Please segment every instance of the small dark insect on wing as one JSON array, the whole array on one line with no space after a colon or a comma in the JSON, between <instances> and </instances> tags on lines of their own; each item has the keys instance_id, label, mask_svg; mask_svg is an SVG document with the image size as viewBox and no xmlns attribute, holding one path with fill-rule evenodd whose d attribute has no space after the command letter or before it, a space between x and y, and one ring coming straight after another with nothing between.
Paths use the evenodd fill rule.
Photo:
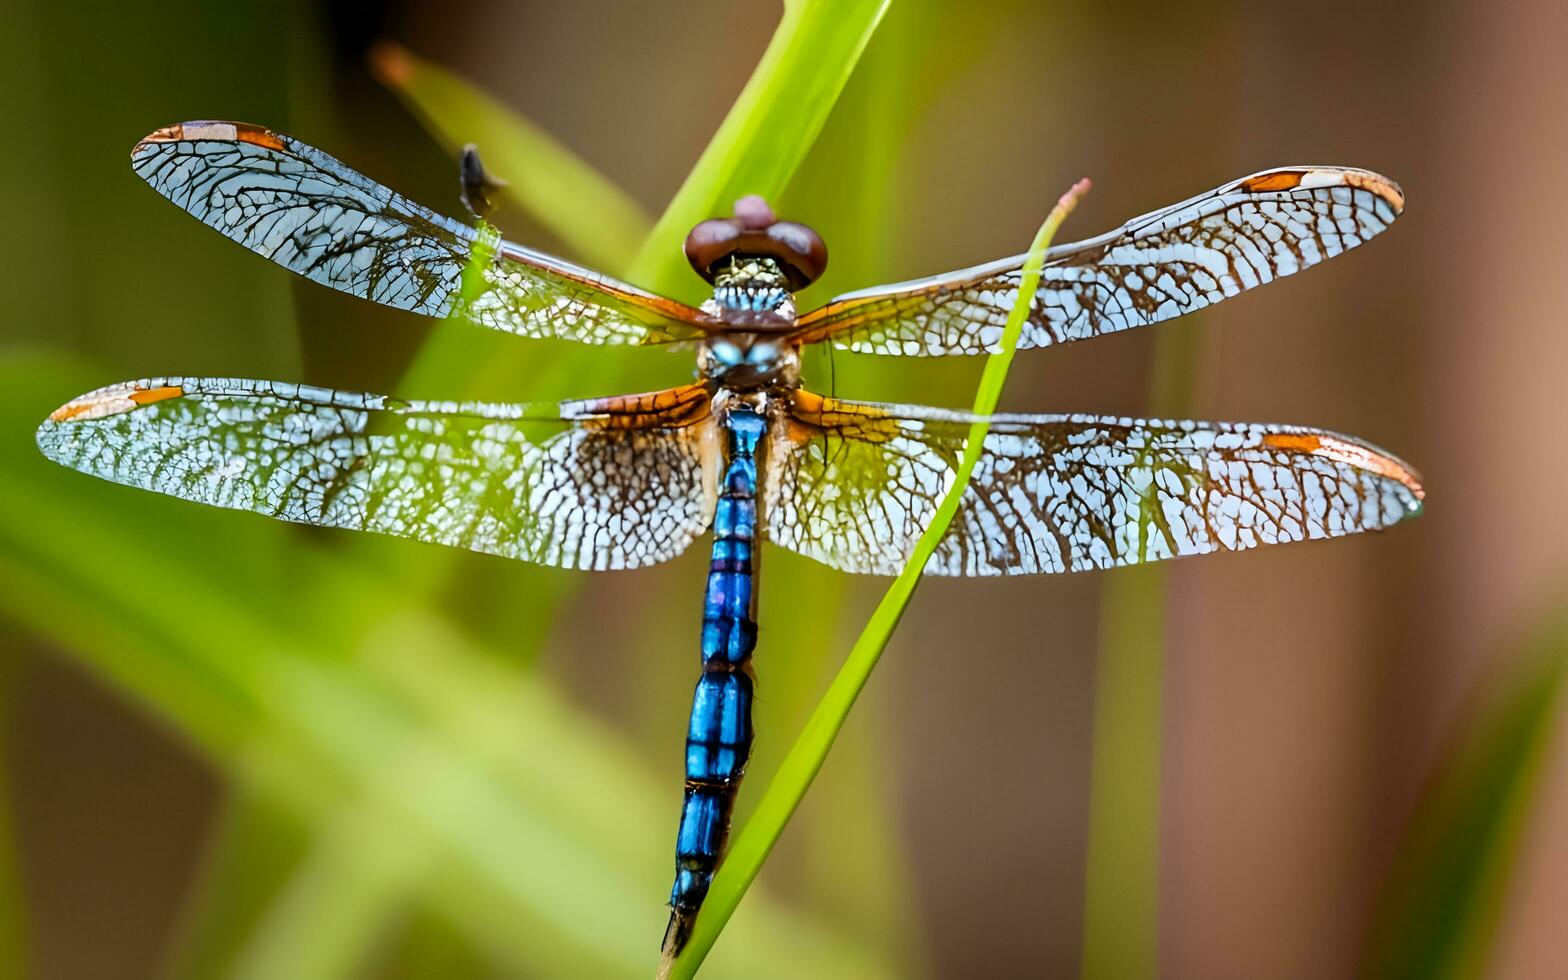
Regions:
<instances>
[{"instance_id":1,"label":"small dark insect on wing","mask_svg":"<svg viewBox=\"0 0 1568 980\"><path fill-rule=\"evenodd\" d=\"M465 207L473 217L479 220L488 220L497 208L491 194L507 187L507 182L493 175L484 167L476 144L470 143L463 147L460 158L460 197Z\"/></svg>"}]
</instances>

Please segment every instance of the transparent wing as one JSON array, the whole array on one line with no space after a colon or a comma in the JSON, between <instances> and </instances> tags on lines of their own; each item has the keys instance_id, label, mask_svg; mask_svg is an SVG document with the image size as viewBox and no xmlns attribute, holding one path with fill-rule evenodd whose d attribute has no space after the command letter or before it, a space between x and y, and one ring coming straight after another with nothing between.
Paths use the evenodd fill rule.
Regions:
<instances>
[{"instance_id":1,"label":"transparent wing","mask_svg":"<svg viewBox=\"0 0 1568 980\"><path fill-rule=\"evenodd\" d=\"M956 518L925 569L927 574L980 576L1089 570L1288 541L1326 538L1386 527L1419 513L1423 494L1416 475L1402 462L1360 441L1331 433L1285 426L1069 416L996 416ZM951 483L974 417L930 408L846 402L800 393L771 459L765 526L772 541L836 568L852 572L897 574Z\"/></svg>"},{"instance_id":2,"label":"transparent wing","mask_svg":"<svg viewBox=\"0 0 1568 980\"><path fill-rule=\"evenodd\" d=\"M234 241L311 280L383 304L435 317L460 316L483 326L532 338L559 338L597 344L652 344L702 337L698 311L586 269L500 239L487 225L481 231L415 204L320 151L282 134L243 123L203 121L171 126L148 135L132 152L133 169L162 195ZM476 252L480 257L466 283L463 272Z\"/></svg>"},{"instance_id":3,"label":"transparent wing","mask_svg":"<svg viewBox=\"0 0 1568 980\"><path fill-rule=\"evenodd\" d=\"M1369 171L1328 167L1294 167L1260 173L1140 218L1097 238L1051 249L1019 343L1020 349L1056 345L1163 321L1209 306L1253 287L1298 272L1349 249L1384 231L1403 210L1404 197L1395 182ZM828 340L851 351L914 355L980 354L996 350L1018 291L1023 255L966 270L847 294L802 317L798 337L804 343Z\"/></svg>"},{"instance_id":4,"label":"transparent wing","mask_svg":"<svg viewBox=\"0 0 1568 980\"><path fill-rule=\"evenodd\" d=\"M641 396L536 406L415 402L292 384L234 379L156 378L114 385L83 396L58 409L36 433L41 450L56 462L112 481L216 506L255 512L297 523L367 530L567 568L610 569L650 565L678 555L707 525L714 505L702 463L703 432L709 423L707 393L697 385Z\"/></svg>"}]
</instances>

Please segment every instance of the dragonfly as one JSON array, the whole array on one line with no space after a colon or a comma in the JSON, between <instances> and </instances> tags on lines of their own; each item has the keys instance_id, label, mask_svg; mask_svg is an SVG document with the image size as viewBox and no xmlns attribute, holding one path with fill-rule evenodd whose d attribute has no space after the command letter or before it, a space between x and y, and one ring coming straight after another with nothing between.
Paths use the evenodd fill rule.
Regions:
<instances>
[{"instance_id":1,"label":"dragonfly","mask_svg":"<svg viewBox=\"0 0 1568 980\"><path fill-rule=\"evenodd\" d=\"M921 405L877 404L824 396L801 386L801 349L814 344L888 356L980 355L998 350L1021 286L1023 254L937 276L846 293L802 315L795 296L825 272L828 249L810 226L781 219L757 196L691 229L683 249L712 295L696 308L503 239L484 217L493 182L465 155L462 194L473 221L458 221L418 205L299 140L256 125L199 120L156 130L133 148L133 170L162 195L226 237L312 281L392 307L516 334L602 345L680 345L696 351L695 380L666 390L542 404L411 400L302 384L228 378L158 377L111 385L70 400L43 421L36 438L48 458L100 478L173 496L305 524L372 531L574 570L632 569L667 561L712 532L700 634L701 669L689 715L666 954L684 944L724 851L732 806L751 751L759 548L764 539L846 573L898 574L950 488L977 415ZM994 414L957 512L922 571L933 576L986 576L1083 571L1386 528L1420 513L1424 492L1417 474L1400 459L1353 437L1305 427L1065 414ZM1260 172L1135 219L1099 237L1050 248L1016 347L1053 347L1172 319L1313 266L1384 232L1404 209L1400 186L1373 172L1345 167L1295 166Z\"/></svg>"}]
</instances>

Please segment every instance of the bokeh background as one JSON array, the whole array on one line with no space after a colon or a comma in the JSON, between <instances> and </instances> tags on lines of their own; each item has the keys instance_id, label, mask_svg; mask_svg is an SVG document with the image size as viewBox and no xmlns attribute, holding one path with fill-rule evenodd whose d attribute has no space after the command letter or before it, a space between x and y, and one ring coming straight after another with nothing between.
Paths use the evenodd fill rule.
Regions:
<instances>
[{"instance_id":1,"label":"bokeh background","mask_svg":"<svg viewBox=\"0 0 1568 980\"><path fill-rule=\"evenodd\" d=\"M1086 173L1096 184L1062 235L1081 238L1234 177L1281 163L1343 163L1381 170L1402 182L1410 207L1391 232L1350 256L1175 324L1018 358L1004 400L1009 408L1307 423L1360 435L1411 459L1428 480L1426 515L1389 533L1106 574L924 584L812 793L708 964L713 976L1561 976L1568 909L1568 734L1557 711L1568 632L1563 295L1568 7L1545 0L1509 4L985 2L957 5L896 0L779 209L824 231L835 258L813 297L1017 253L1063 187ZM301 282L211 234L140 184L125 156L140 135L181 118L242 118L292 132L420 201L457 211L453 157L367 66L372 41L389 38L531 120L656 216L681 183L765 49L780 11L767 2L52 4L21 0L3 18L0 374L0 974L46 978L647 976L655 966L679 795L680 739L695 673L702 554L646 571L590 576L262 521L136 493L53 468L34 452L31 428L67 397L109 381L168 373L291 379L412 396L536 400L661 387L690 376L687 356L536 344L380 309ZM767 553L756 758L739 809L745 817L884 586ZM808 381L854 396L966 405L980 366L839 357L812 361ZM509 205L498 220L510 238L582 259L583 249L528 209Z\"/></svg>"}]
</instances>

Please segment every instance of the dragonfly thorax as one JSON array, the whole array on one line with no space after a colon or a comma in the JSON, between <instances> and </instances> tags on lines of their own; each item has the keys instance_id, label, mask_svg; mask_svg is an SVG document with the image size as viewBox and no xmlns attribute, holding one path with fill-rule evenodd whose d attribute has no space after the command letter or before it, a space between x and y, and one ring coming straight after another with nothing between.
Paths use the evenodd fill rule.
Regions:
<instances>
[{"instance_id":1,"label":"dragonfly thorax","mask_svg":"<svg viewBox=\"0 0 1568 980\"><path fill-rule=\"evenodd\" d=\"M749 390L777 387L795 387L799 385L800 362L798 349L778 336L765 333L734 332L718 335L705 342L698 352L698 370L702 377L732 389Z\"/></svg>"}]
</instances>

